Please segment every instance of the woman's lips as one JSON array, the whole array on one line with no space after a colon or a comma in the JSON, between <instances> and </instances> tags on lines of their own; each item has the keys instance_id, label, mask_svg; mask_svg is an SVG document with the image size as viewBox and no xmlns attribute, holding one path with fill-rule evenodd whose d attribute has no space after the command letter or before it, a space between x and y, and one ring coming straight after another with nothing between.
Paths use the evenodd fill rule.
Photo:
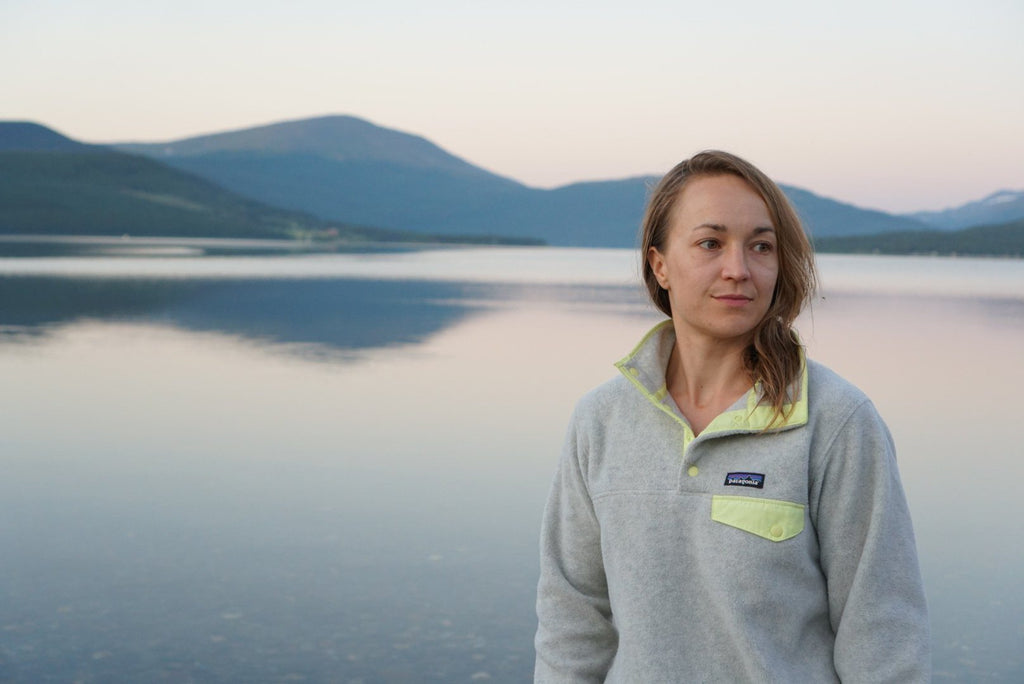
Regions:
<instances>
[{"instance_id":1,"label":"woman's lips","mask_svg":"<svg viewBox=\"0 0 1024 684\"><path fill-rule=\"evenodd\" d=\"M752 301L752 298L744 295L719 295L712 297L717 301L730 306L740 307Z\"/></svg>"}]
</instances>

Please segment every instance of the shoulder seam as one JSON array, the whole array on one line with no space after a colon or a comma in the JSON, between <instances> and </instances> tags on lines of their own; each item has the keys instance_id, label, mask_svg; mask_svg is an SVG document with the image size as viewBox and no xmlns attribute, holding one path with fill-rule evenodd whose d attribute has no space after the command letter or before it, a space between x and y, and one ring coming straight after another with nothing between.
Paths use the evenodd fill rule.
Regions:
<instances>
[{"instance_id":1,"label":"shoulder seam","mask_svg":"<svg viewBox=\"0 0 1024 684\"><path fill-rule=\"evenodd\" d=\"M853 405L845 416L841 419L833 432L828 438L824 450L825 458L826 462L837 438L855 414L866 404L871 404L870 399L866 396L862 396L860 400Z\"/></svg>"}]
</instances>

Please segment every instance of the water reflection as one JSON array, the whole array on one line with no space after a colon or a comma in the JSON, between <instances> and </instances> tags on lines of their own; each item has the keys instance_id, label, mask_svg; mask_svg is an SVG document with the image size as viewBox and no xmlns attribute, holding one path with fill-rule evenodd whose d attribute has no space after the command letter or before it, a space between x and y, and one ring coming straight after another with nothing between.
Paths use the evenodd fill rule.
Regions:
<instances>
[{"instance_id":1,"label":"water reflection","mask_svg":"<svg viewBox=\"0 0 1024 684\"><path fill-rule=\"evenodd\" d=\"M165 324L188 330L218 332L272 344L305 346L306 351L354 350L415 343L471 314L475 308L458 284L391 281L343 280L203 280L77 279L29 277L0 277L0 337L39 336L84 319L119 321L130 320Z\"/></svg>"},{"instance_id":2,"label":"water reflection","mask_svg":"<svg viewBox=\"0 0 1024 684\"><path fill-rule=\"evenodd\" d=\"M0 346L0 460L0 545L6 552L0 568L0 681L189 681L522 682L531 672L537 525L568 414L579 395L615 372L611 366L656 319L635 288L481 282L326 279L84 279L19 276L0 280L0 327L33 334ZM813 356L852 379L872 396L894 432L917 528L936 641L936 681L1018 680L1024 672L1024 593L1016 585L1024 561L1015 524L1024 509L1010 484L1024 477L1016 434L1017 389L1024 383L1024 299L869 294L854 288L830 292L799 325Z\"/></svg>"}]
</instances>

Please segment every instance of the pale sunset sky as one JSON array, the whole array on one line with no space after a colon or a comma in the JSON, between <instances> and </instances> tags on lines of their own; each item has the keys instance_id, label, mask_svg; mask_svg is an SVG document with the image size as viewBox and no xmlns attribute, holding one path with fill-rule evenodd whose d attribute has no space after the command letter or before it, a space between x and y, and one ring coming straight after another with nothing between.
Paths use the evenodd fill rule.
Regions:
<instances>
[{"instance_id":1,"label":"pale sunset sky","mask_svg":"<svg viewBox=\"0 0 1024 684\"><path fill-rule=\"evenodd\" d=\"M0 119L36 121L83 142L161 141L325 114L349 114L430 139L458 157L533 186L551 187L572 182L662 173L683 157L709 146L729 150L752 160L777 180L861 206L896 212L945 208L1004 189L1024 189L1024 0L807 2L564 1L344 0L179 0L159 3L122 0L0 0Z\"/></svg>"}]
</instances>

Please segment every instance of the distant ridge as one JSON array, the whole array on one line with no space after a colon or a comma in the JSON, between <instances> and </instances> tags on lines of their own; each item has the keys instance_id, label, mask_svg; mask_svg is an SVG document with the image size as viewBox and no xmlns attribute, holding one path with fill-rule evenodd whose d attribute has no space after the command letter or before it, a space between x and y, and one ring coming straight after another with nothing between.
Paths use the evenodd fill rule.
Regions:
<instances>
[{"instance_id":1,"label":"distant ridge","mask_svg":"<svg viewBox=\"0 0 1024 684\"><path fill-rule=\"evenodd\" d=\"M797 210L805 226L812 236L836 236L919 230L927 228L924 224L910 218L890 214L878 210L866 209L824 197L803 189L787 185L780 185L784 192Z\"/></svg>"},{"instance_id":2,"label":"distant ridge","mask_svg":"<svg viewBox=\"0 0 1024 684\"><path fill-rule=\"evenodd\" d=\"M475 166L418 136L390 130L352 116L331 116L282 123L165 143L125 145L121 148L146 155L126 154L106 146L82 144L34 122L0 122L0 233L206 237L300 237L333 235L342 240L547 244L595 247L634 247L646 198L655 176L572 184L548 190L529 187ZM844 242L841 249L882 250L877 236L896 236L913 250L995 254L1016 252L1013 221L986 221L985 229L965 236L979 243L969 249L953 248L931 238L928 226L913 218L865 209L783 185L816 242L832 250L831 238L869 236L868 243ZM976 203L937 214L1017 207L1023 192L1004 190Z\"/></svg>"},{"instance_id":3,"label":"distant ridge","mask_svg":"<svg viewBox=\"0 0 1024 684\"><path fill-rule=\"evenodd\" d=\"M821 252L890 254L899 255L992 256L1024 257L1024 218L1008 223L978 226L952 231L936 230L896 232L868 235L824 238L815 241L816 249Z\"/></svg>"},{"instance_id":4,"label":"distant ridge","mask_svg":"<svg viewBox=\"0 0 1024 684\"><path fill-rule=\"evenodd\" d=\"M259 151L264 154L309 155L337 161L394 164L474 176L496 176L449 153L423 137L379 126L358 117L347 115L331 115L319 117L281 122L161 143L130 143L117 145L118 149L158 157L191 157L209 154Z\"/></svg>"},{"instance_id":5,"label":"distant ridge","mask_svg":"<svg viewBox=\"0 0 1024 684\"><path fill-rule=\"evenodd\" d=\"M74 151L79 152L102 149L73 140L51 129L36 123L25 121L11 121L9 122L0 122L0 152L9 151Z\"/></svg>"},{"instance_id":6,"label":"distant ridge","mask_svg":"<svg viewBox=\"0 0 1024 684\"><path fill-rule=\"evenodd\" d=\"M356 117L340 115L293 121L163 143L118 145L119 149L146 154L166 163L211 180L238 193L284 208L312 213L320 218L413 231L467 234L496 234L543 240L552 245L612 247L633 247L649 188L656 179L645 177L572 184L548 190L533 188L475 166L418 136L383 128ZM859 208L788 186L784 187L814 235L847 235L927 228L914 219Z\"/></svg>"},{"instance_id":7,"label":"distant ridge","mask_svg":"<svg viewBox=\"0 0 1024 684\"><path fill-rule=\"evenodd\" d=\"M933 227L948 230L953 230L978 225L1008 222L1024 218L1024 190L1001 190L978 200L940 211L930 211L918 212L905 215Z\"/></svg>"}]
</instances>

